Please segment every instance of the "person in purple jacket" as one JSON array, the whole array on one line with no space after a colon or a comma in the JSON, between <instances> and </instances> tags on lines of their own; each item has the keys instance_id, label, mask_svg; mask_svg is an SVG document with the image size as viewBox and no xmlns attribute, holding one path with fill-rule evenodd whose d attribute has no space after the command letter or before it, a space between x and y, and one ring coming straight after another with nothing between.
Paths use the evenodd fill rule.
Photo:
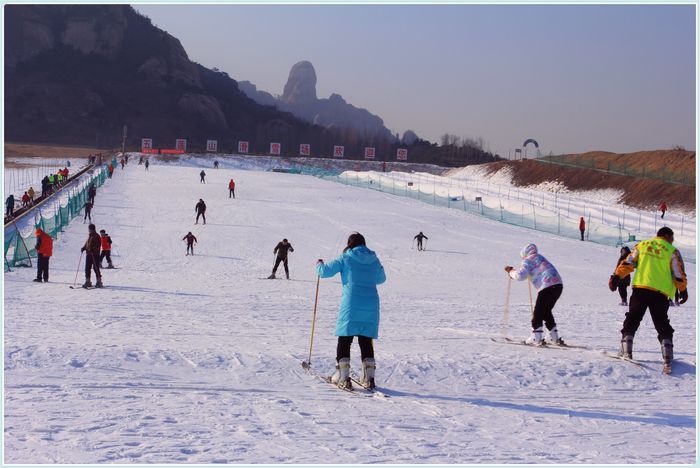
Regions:
<instances>
[{"instance_id":1,"label":"person in purple jacket","mask_svg":"<svg viewBox=\"0 0 700 468\"><path fill-rule=\"evenodd\" d=\"M551 342L560 345L564 345L563 341L559 336L555 320L552 311L563 290L563 284L562 279L555 267L543 256L539 254L535 244L529 244L521 250L522 263L519 269L506 265L505 270L511 278L521 281L527 278L531 280L532 284L538 292L532 318L532 335L526 340L526 344L540 345L544 344L543 322L548 330Z\"/></svg>"}]
</instances>

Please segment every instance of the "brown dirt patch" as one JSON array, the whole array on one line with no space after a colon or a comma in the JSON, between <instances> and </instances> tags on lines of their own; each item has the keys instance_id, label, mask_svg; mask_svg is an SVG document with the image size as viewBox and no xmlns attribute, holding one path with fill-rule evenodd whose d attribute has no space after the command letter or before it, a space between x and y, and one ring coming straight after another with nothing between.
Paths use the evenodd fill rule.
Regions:
<instances>
[{"instance_id":1,"label":"brown dirt patch","mask_svg":"<svg viewBox=\"0 0 700 468\"><path fill-rule=\"evenodd\" d=\"M5 167L12 168L17 168L26 167L31 165L18 162L7 161L8 158L30 158L35 157L64 159L65 158L74 159L83 158L87 158L91 155L103 152L108 152L109 150L83 146L78 146L51 144L46 145L25 143L15 143L5 142L4 147Z\"/></svg>"},{"instance_id":2,"label":"brown dirt patch","mask_svg":"<svg viewBox=\"0 0 700 468\"><path fill-rule=\"evenodd\" d=\"M629 206L644 209L656 209L661 201L665 200L671 211L674 207L681 207L687 210L695 210L696 203L695 192L695 187L683 185L667 183L657 179L646 179L628 176L614 175L589 169L575 168L541 163L534 160L502 161L485 165L488 173L493 173L505 167L509 167L513 174L512 183L517 186L526 186L538 184L550 181L558 181L572 191L603 189L611 188L620 190L624 193L620 201ZM694 162L691 174L695 174Z\"/></svg>"}]
</instances>

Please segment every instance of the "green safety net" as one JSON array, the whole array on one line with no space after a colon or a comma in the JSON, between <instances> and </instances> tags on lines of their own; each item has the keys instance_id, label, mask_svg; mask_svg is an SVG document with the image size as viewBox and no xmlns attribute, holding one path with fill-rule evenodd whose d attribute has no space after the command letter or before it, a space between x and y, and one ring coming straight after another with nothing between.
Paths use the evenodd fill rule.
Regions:
<instances>
[{"instance_id":1,"label":"green safety net","mask_svg":"<svg viewBox=\"0 0 700 468\"><path fill-rule=\"evenodd\" d=\"M72 219L78 216L88 198L88 188L94 184L96 188L102 186L107 179L107 163L92 174L90 178L80 183L79 188L66 187L62 190L69 190L70 194L65 205L58 204L54 209L54 214L49 214L40 208L36 210L34 223L35 229L40 228L55 240L64 227L68 225ZM36 242L33 230L25 235L18 231L15 225L11 225L5 231L4 253L5 257L4 270L8 271L9 267L24 266L31 266L31 258L37 256L35 246ZM112 158L112 163L116 168L116 158Z\"/></svg>"}]
</instances>

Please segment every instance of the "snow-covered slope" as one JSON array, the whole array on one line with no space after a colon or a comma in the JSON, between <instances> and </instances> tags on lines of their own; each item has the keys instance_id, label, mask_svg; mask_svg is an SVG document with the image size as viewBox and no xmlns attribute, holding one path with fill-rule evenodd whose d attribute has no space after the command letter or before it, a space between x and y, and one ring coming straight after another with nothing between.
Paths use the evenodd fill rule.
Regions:
<instances>
[{"instance_id":1,"label":"snow-covered slope","mask_svg":"<svg viewBox=\"0 0 700 468\"><path fill-rule=\"evenodd\" d=\"M32 283L33 269L17 269L4 275L5 372L4 407L4 461L8 463L569 463L693 463L696 458L696 273L689 268L691 302L670 311L677 359L672 377L661 375L660 350L650 318L646 317L636 337L635 351L645 368L606 357L601 351L616 351L625 310L605 285L617 258L617 249L553 236L386 194L298 175L208 168L207 184L199 184L199 168L151 165L149 172L132 162L99 189L92 219L112 236L116 270L104 270L105 290L70 289L78 270L78 283L83 279L80 250L88 231L78 217L54 244L50 283ZM386 267L387 283L379 287L382 306L380 338L376 343L377 382L391 398L365 398L345 393L308 376L299 364L308 358L316 282L314 259L336 257L352 231L363 233ZM494 343L504 327L511 336L524 337L529 333L530 304L527 283L512 283L509 309L505 308L507 279L502 266L518 264L521 247L534 241L565 278L564 293L554 312L563 339L593 350L538 349ZM325 373L333 369L336 340L333 335L340 292L339 278L321 280L312 357L313 367ZM287 237L295 248L290 258L291 280L262 280L271 272L274 245ZM207 225L194 225L194 206L200 197L207 201ZM190 230L198 237L194 256L185 256L183 237ZM421 230L429 237L426 253L412 249L412 237ZM228 179L236 179L236 199L228 199ZM359 348L353 344L352 365L359 368Z\"/></svg>"}]
</instances>

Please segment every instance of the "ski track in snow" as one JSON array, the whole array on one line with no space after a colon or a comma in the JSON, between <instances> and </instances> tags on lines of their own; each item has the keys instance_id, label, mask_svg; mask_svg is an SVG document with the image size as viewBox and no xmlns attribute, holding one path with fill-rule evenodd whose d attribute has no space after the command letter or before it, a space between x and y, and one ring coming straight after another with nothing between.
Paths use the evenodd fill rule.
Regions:
<instances>
[{"instance_id":1,"label":"ski track in snow","mask_svg":"<svg viewBox=\"0 0 700 468\"><path fill-rule=\"evenodd\" d=\"M199 184L199 168L152 164L148 173L133 161L98 190L92 220L112 236L115 270L102 270L106 290L71 290L87 228L77 217L55 242L49 284L31 283L36 270L18 268L5 274L5 463L590 463L693 463L696 456L696 294L694 265L688 265L691 302L668 312L676 331L674 375L662 376L659 345L648 314L635 338L635 355L648 370L605 357L601 351L615 352L625 310L605 285L617 258L617 249L554 236L391 195L298 175L226 169L207 169L207 184ZM391 398L358 398L309 377L299 364L308 357L315 284L315 258L334 259L354 229L363 233L386 267L387 283L379 287L382 309L380 337L376 342L377 383ZM595 351L528 348L490 342L501 334L506 288L503 266L518 264L521 247L534 241L565 278L564 292L554 312L562 336L572 344L584 344ZM332 372L336 342L334 328L341 290L338 277L321 281L311 365L322 372ZM507 328L509 336L527 336L530 311L527 283L512 283ZM293 280L263 280L272 270L274 245L287 237L295 248L289 262ZM207 225L195 224L194 205L200 197L207 201ZM420 229L429 237L426 253L410 248L409 242ZM198 239L194 256L185 256L184 235L191 230ZM236 200L228 199L228 179L236 179ZM359 370L359 348L352 345L352 368Z\"/></svg>"}]
</instances>

